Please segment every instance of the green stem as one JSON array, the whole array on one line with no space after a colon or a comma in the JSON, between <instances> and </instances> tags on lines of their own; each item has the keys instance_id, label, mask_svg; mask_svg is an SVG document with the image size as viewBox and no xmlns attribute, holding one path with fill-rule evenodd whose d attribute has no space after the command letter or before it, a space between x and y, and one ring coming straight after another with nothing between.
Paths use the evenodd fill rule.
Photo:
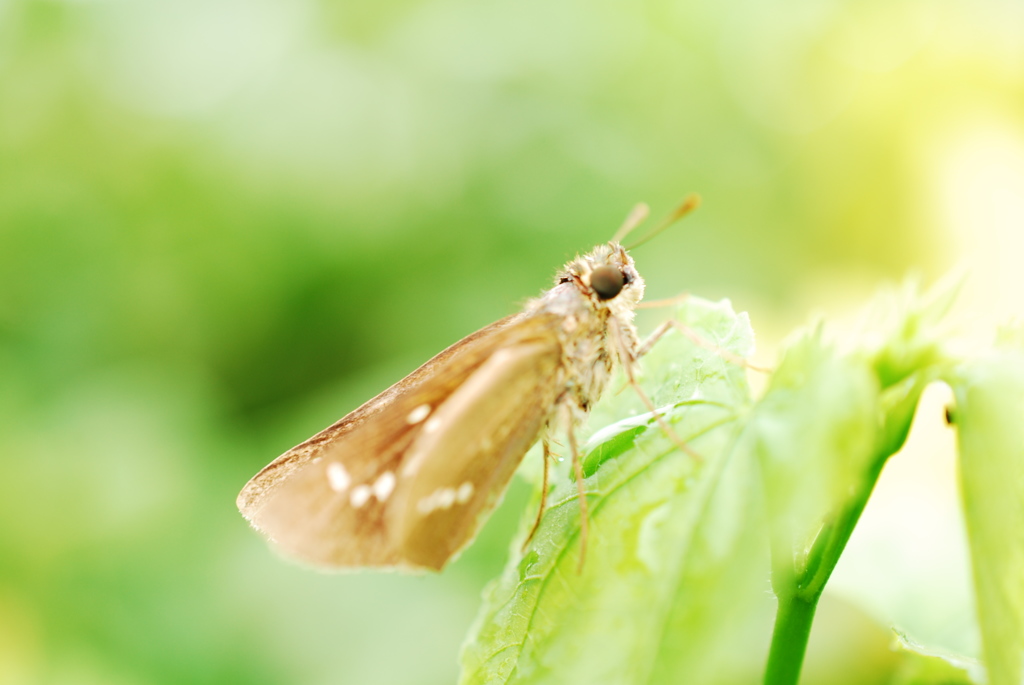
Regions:
<instances>
[{"instance_id":1,"label":"green stem","mask_svg":"<svg viewBox=\"0 0 1024 685\"><path fill-rule=\"evenodd\" d=\"M847 504L837 516L834 524L823 528L807 556L808 564L801 574L780 574L778 569L773 571L773 587L777 576L785 587L774 587L778 598L778 608L763 685L797 685L818 600L847 543L866 505L888 455L875 460L862 483L861 489Z\"/></svg>"},{"instance_id":2,"label":"green stem","mask_svg":"<svg viewBox=\"0 0 1024 685\"><path fill-rule=\"evenodd\" d=\"M823 526L806 556L803 569L794 568L791 541L776 530L772 540L772 587L778 599L778 608L763 685L797 685L817 604L823 590L848 542L887 461L905 442L922 389L939 374L932 366L918 373L904 383L904 388L893 383L883 395L885 419L880 432L881 438L877 453L860 483L859 491L853 494L831 522Z\"/></svg>"},{"instance_id":3,"label":"green stem","mask_svg":"<svg viewBox=\"0 0 1024 685\"><path fill-rule=\"evenodd\" d=\"M794 594L787 597L780 597L771 646L764 678L764 685L794 685L798 682L816 608L818 596L809 600Z\"/></svg>"},{"instance_id":4,"label":"green stem","mask_svg":"<svg viewBox=\"0 0 1024 685\"><path fill-rule=\"evenodd\" d=\"M820 537L814 543L808 558L816 560L816 564L809 564L806 573L797 585L805 595L819 597L840 558L864 510L888 457L887 456L877 459L863 481L861 491L849 501L837 517L835 525L828 530L828 535Z\"/></svg>"}]
</instances>

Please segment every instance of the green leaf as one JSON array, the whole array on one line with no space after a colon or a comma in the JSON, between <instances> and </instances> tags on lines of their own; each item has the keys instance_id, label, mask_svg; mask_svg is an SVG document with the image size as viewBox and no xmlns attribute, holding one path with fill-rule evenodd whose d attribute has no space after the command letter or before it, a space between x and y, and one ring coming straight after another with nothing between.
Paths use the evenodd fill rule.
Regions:
<instances>
[{"instance_id":1,"label":"green leaf","mask_svg":"<svg viewBox=\"0 0 1024 685\"><path fill-rule=\"evenodd\" d=\"M991 685L1021 685L1024 654L1024 348L1018 335L1003 335L1001 348L988 355L963 365L948 377L957 399L953 419L958 429L962 498L969 541L984 655Z\"/></svg>"},{"instance_id":2,"label":"green leaf","mask_svg":"<svg viewBox=\"0 0 1024 685\"><path fill-rule=\"evenodd\" d=\"M896 631L896 650L899 658L896 670L888 681L888 685L974 685L984 682L984 669L976 660L941 649L926 647L916 642L902 632Z\"/></svg>"},{"instance_id":3,"label":"green leaf","mask_svg":"<svg viewBox=\"0 0 1024 685\"><path fill-rule=\"evenodd\" d=\"M772 530L773 584L778 591L806 570L811 544L823 526L848 498L861 494L861 484L875 458L880 414L878 382L867 364L855 358L838 355L833 346L823 342L820 330L804 336L788 349L780 366L774 374L766 394L754 409L750 429L750 436L763 473Z\"/></svg>"},{"instance_id":4,"label":"green leaf","mask_svg":"<svg viewBox=\"0 0 1024 685\"><path fill-rule=\"evenodd\" d=\"M869 341L865 346L870 360L882 388L888 388L903 381L909 376L929 367L945 364L948 357L942 348L948 314L962 287L964 279L962 275L954 273L937 284L926 293L922 294L918 283L912 279L905 282L901 290L882 293L871 303L868 326L875 334L867 334L879 341L873 348Z\"/></svg>"},{"instance_id":5,"label":"green leaf","mask_svg":"<svg viewBox=\"0 0 1024 685\"><path fill-rule=\"evenodd\" d=\"M778 599L776 621L764 681L773 685L792 685L797 682L817 602L852 533L886 461L901 447L907 436L918 399L925 386L948 364L937 333L958 289L947 285L936 289L929 297L918 297L916 287L906 288L902 300L885 315L884 335L853 339L852 352L841 354L823 340L821 328L801 338L789 348L763 399L754 409L750 433L763 470L771 538L772 587Z\"/></svg>"},{"instance_id":6,"label":"green leaf","mask_svg":"<svg viewBox=\"0 0 1024 685\"><path fill-rule=\"evenodd\" d=\"M850 352L841 352L814 330L791 345L760 402L751 403L743 368L725 360L716 347L741 356L751 353L753 338L746 318L733 313L727 303L687 302L678 315L707 343L699 346L673 330L644 360L641 384L689 449L680 451L632 390L612 395L595 410L590 426L599 426L588 441L583 460L590 526L586 566L578 574L580 511L574 479L563 473L550 495L550 506L526 555L519 556L517 541L506 573L488 588L480 615L462 651L463 683L610 682L629 684L655 682L727 683L756 681L762 668L737 654L764 654L773 602L765 589L769 568L779 601L779 616L795 617L772 637L771 682L795 683L817 599L849 538L885 461L904 443L921 389L948 365L936 332L952 296L942 292L928 300L909 298L881 341L873 347L858 340ZM523 536L532 524L532 510L521 523Z\"/></svg>"},{"instance_id":7,"label":"green leaf","mask_svg":"<svg viewBox=\"0 0 1024 685\"><path fill-rule=\"evenodd\" d=\"M641 361L636 378L655 405L659 407L687 400L701 399L741 406L750 401L745 369L735 364L725 361L715 347L724 349L740 357L748 357L754 352L754 334L747 314L734 312L728 299L715 303L691 296L674 311L673 316L699 335L707 345L698 345L676 330L669 330ZM625 416L646 414L648 410L637 394L627 387L620 371L609 384L605 399L595 407L587 426L601 428L617 422Z\"/></svg>"},{"instance_id":8,"label":"green leaf","mask_svg":"<svg viewBox=\"0 0 1024 685\"><path fill-rule=\"evenodd\" d=\"M871 305L871 316L880 333L854 337L846 353L825 340L821 325L790 344L762 400L754 407L749 433L763 471L772 532L773 586L781 595L798 591L808 600L820 593L839 557L886 460L904 445L922 389L950 365L941 344L944 321L962 281L954 277L921 296L915 283L907 283L897 297L882 295Z\"/></svg>"},{"instance_id":9,"label":"green leaf","mask_svg":"<svg viewBox=\"0 0 1024 685\"><path fill-rule=\"evenodd\" d=\"M735 452L748 397L744 370L675 332L669 332L644 361L643 386L659 406L673 406L666 418L699 459L680 451L647 412L597 431L586 448L589 535L584 568L578 573L580 516L575 483L567 476L557 483L550 497L551 504L525 557L518 557L518 545L504 574L486 589L483 607L462 653L462 683L638 683L671 681L712 682L736 673L735 643L751 613L749 608L765 601L764 584L767 568L762 509L754 468ZM726 302L716 305L694 299L681 308L680 316L703 338L736 354L750 353L752 337L747 319L735 316ZM610 411L619 415L637 410L635 393L628 391L609 397ZM523 521L524 532L533 520L529 511Z\"/></svg>"}]
</instances>

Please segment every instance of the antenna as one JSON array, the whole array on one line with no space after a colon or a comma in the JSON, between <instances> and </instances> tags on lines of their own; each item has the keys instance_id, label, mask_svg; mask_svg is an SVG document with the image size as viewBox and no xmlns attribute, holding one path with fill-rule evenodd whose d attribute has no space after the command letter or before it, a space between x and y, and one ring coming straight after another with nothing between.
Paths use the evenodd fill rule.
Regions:
<instances>
[{"instance_id":1,"label":"antenna","mask_svg":"<svg viewBox=\"0 0 1024 685\"><path fill-rule=\"evenodd\" d=\"M688 194L677 208L660 222L656 227L640 240L626 247L627 250L631 250L647 242L666 229L699 207L701 202L700 196L695 193ZM630 224L628 218L626 225ZM622 229L616 235L617 238ZM630 218L634 215L631 213ZM631 227L635 227L635 223ZM625 237L624 233L621 237Z\"/></svg>"},{"instance_id":2,"label":"antenna","mask_svg":"<svg viewBox=\"0 0 1024 685\"><path fill-rule=\"evenodd\" d=\"M644 221L649 214L649 207L644 203L638 203L630 212L621 226L616 232L611 242L620 243L624 238Z\"/></svg>"}]
</instances>

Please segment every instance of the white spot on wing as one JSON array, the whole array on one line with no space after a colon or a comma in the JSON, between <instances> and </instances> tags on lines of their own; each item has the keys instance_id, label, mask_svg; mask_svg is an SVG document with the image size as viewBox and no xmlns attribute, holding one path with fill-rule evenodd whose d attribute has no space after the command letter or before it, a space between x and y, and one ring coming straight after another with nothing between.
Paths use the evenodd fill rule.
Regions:
<instances>
[{"instance_id":1,"label":"white spot on wing","mask_svg":"<svg viewBox=\"0 0 1024 685\"><path fill-rule=\"evenodd\" d=\"M417 511L422 514L426 515L438 509L449 509L457 502L462 503L472 495L472 484L466 481L457 492L455 488L440 488L429 495L421 499L417 504ZM466 499L459 499L463 497Z\"/></svg>"},{"instance_id":2,"label":"white spot on wing","mask_svg":"<svg viewBox=\"0 0 1024 685\"><path fill-rule=\"evenodd\" d=\"M350 497L351 505L356 508L360 508L366 504L372 496L373 492L372 488L368 485L363 484L356 487L352 490Z\"/></svg>"},{"instance_id":3,"label":"white spot on wing","mask_svg":"<svg viewBox=\"0 0 1024 685\"><path fill-rule=\"evenodd\" d=\"M456 492L454 488L444 488L436 493L437 497L436 498L438 508L447 509L453 505L456 499Z\"/></svg>"},{"instance_id":4,"label":"white spot on wing","mask_svg":"<svg viewBox=\"0 0 1024 685\"><path fill-rule=\"evenodd\" d=\"M327 465L326 474L331 489L338 493L345 492L351 483L351 478L342 464L338 462L331 462Z\"/></svg>"},{"instance_id":5,"label":"white spot on wing","mask_svg":"<svg viewBox=\"0 0 1024 685\"><path fill-rule=\"evenodd\" d=\"M424 515L428 514L436 508L436 503L435 503L437 492L437 491L419 500L417 504L417 510Z\"/></svg>"},{"instance_id":6,"label":"white spot on wing","mask_svg":"<svg viewBox=\"0 0 1024 685\"><path fill-rule=\"evenodd\" d=\"M428 404L422 404L413 409L406 418L408 424L414 425L424 420L431 412L431 406Z\"/></svg>"},{"instance_id":7,"label":"white spot on wing","mask_svg":"<svg viewBox=\"0 0 1024 685\"><path fill-rule=\"evenodd\" d=\"M396 482L396 478L393 472L388 471L380 475L372 487L374 496L381 502L385 502L395 488Z\"/></svg>"},{"instance_id":8,"label":"white spot on wing","mask_svg":"<svg viewBox=\"0 0 1024 685\"><path fill-rule=\"evenodd\" d=\"M434 417L427 421L422 430L426 433L431 433L437 431L441 425L441 421L438 417Z\"/></svg>"}]
</instances>

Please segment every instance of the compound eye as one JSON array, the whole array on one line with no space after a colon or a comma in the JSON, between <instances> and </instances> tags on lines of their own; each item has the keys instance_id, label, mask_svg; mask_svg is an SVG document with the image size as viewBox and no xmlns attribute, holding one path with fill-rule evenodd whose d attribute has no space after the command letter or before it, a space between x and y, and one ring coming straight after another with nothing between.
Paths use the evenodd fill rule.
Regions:
<instances>
[{"instance_id":1,"label":"compound eye","mask_svg":"<svg viewBox=\"0 0 1024 685\"><path fill-rule=\"evenodd\" d=\"M592 271L590 277L590 285L593 290L600 300L608 300L617 296L621 291L625 284L625 277L619 269L609 266L601 266Z\"/></svg>"}]
</instances>

